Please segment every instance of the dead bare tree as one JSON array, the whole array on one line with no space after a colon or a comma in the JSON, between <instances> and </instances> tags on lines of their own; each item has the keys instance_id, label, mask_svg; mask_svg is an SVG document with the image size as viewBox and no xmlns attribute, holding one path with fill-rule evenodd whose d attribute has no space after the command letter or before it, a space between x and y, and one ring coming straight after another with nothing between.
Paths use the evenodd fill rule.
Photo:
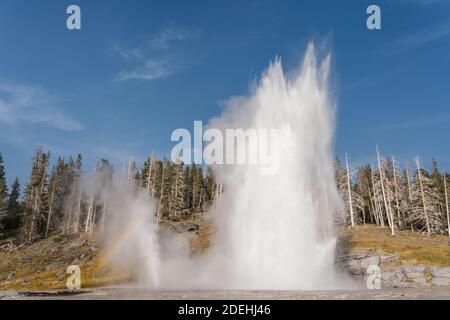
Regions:
<instances>
[{"instance_id":1,"label":"dead bare tree","mask_svg":"<svg viewBox=\"0 0 450 320\"><path fill-rule=\"evenodd\" d=\"M348 161L348 157L346 152L346 172L347 178L348 196L349 208L351 224L351 227L356 227L355 222L353 209L352 200L352 196L351 183L349 170Z\"/></svg>"},{"instance_id":2,"label":"dead bare tree","mask_svg":"<svg viewBox=\"0 0 450 320\"><path fill-rule=\"evenodd\" d=\"M448 173L444 172L444 187L445 203L446 207L447 223L447 228L449 239L450 242L450 220L449 205L447 187L447 174Z\"/></svg>"},{"instance_id":3,"label":"dead bare tree","mask_svg":"<svg viewBox=\"0 0 450 320\"><path fill-rule=\"evenodd\" d=\"M383 170L381 165L380 154L379 149L377 144L376 146L377 158L378 162L379 172L383 197L386 213L388 220L389 225L391 230L391 235L395 235L393 220L392 213L390 209L390 205L388 205L388 202L385 189L384 183L384 179Z\"/></svg>"}]
</instances>

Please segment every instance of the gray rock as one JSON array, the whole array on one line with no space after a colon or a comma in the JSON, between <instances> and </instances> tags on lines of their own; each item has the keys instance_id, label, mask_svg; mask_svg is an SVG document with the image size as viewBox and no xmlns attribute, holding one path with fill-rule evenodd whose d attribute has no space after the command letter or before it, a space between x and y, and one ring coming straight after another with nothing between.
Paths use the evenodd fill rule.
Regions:
<instances>
[{"instance_id":1,"label":"gray rock","mask_svg":"<svg viewBox=\"0 0 450 320\"><path fill-rule=\"evenodd\" d=\"M346 261L346 265L350 267L351 268L360 268L360 260L355 259L351 259Z\"/></svg>"},{"instance_id":2,"label":"gray rock","mask_svg":"<svg viewBox=\"0 0 450 320\"><path fill-rule=\"evenodd\" d=\"M406 283L408 287L428 287L432 285L426 281L425 274L426 266L422 265L408 265L402 267L403 272L406 278L405 283Z\"/></svg>"},{"instance_id":3,"label":"gray rock","mask_svg":"<svg viewBox=\"0 0 450 320\"><path fill-rule=\"evenodd\" d=\"M358 259L363 259L370 256L369 255L368 253L358 253L360 254L356 254L351 258Z\"/></svg>"},{"instance_id":4,"label":"gray rock","mask_svg":"<svg viewBox=\"0 0 450 320\"><path fill-rule=\"evenodd\" d=\"M432 284L436 286L450 286L450 278L432 278L431 283Z\"/></svg>"},{"instance_id":5,"label":"gray rock","mask_svg":"<svg viewBox=\"0 0 450 320\"><path fill-rule=\"evenodd\" d=\"M401 283L405 281L405 276L401 269L397 269L382 271L381 276L382 283L383 287L397 287L401 286Z\"/></svg>"},{"instance_id":6,"label":"gray rock","mask_svg":"<svg viewBox=\"0 0 450 320\"><path fill-rule=\"evenodd\" d=\"M438 268L437 267L431 269L431 273L432 277L443 278L449 278L450 280L450 267L446 267Z\"/></svg>"},{"instance_id":7,"label":"gray rock","mask_svg":"<svg viewBox=\"0 0 450 320\"><path fill-rule=\"evenodd\" d=\"M403 272L408 273L412 273L417 272L421 273L425 272L426 266L424 265L406 265L402 267L403 271Z\"/></svg>"},{"instance_id":8,"label":"gray rock","mask_svg":"<svg viewBox=\"0 0 450 320\"><path fill-rule=\"evenodd\" d=\"M348 268L348 272L354 276L363 276L364 274L364 270L360 268Z\"/></svg>"},{"instance_id":9,"label":"gray rock","mask_svg":"<svg viewBox=\"0 0 450 320\"><path fill-rule=\"evenodd\" d=\"M431 269L432 280L431 281L432 284L438 286L450 286L450 268L448 267L443 267L441 268L435 267Z\"/></svg>"},{"instance_id":10,"label":"gray rock","mask_svg":"<svg viewBox=\"0 0 450 320\"><path fill-rule=\"evenodd\" d=\"M360 261L360 264L361 268L367 269L369 266L374 265L378 266L380 262L380 257L378 256L372 256L365 258Z\"/></svg>"},{"instance_id":11,"label":"gray rock","mask_svg":"<svg viewBox=\"0 0 450 320\"><path fill-rule=\"evenodd\" d=\"M431 283L432 284L438 286L450 286L450 278L432 278Z\"/></svg>"},{"instance_id":12,"label":"gray rock","mask_svg":"<svg viewBox=\"0 0 450 320\"><path fill-rule=\"evenodd\" d=\"M420 279L425 278L425 274L424 273L426 269L426 266L420 265L408 265L402 267L404 273L407 279L413 280L418 279L416 280L421 281Z\"/></svg>"},{"instance_id":13,"label":"gray rock","mask_svg":"<svg viewBox=\"0 0 450 320\"><path fill-rule=\"evenodd\" d=\"M400 257L391 253L383 253L379 256L376 252L366 251L362 251L346 253L339 252L336 259L339 264L357 281L364 281L367 277L367 268L371 265L378 265L381 269L381 284L383 288L428 288L432 286L450 286L450 268L440 268L436 267L432 268L422 265L408 264L410 265L402 265L402 261ZM426 276L426 272L431 268L431 282Z\"/></svg>"}]
</instances>

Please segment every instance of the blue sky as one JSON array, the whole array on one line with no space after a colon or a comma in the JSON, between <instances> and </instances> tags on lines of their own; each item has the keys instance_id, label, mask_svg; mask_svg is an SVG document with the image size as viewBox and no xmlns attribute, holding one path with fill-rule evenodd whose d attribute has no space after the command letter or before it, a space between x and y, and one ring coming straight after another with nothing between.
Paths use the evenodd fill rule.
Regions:
<instances>
[{"instance_id":1,"label":"blue sky","mask_svg":"<svg viewBox=\"0 0 450 320\"><path fill-rule=\"evenodd\" d=\"M83 153L87 170L101 157L108 158L117 164L126 162L130 154L141 161L153 150L160 155L168 155L173 145L169 136L175 128L192 128L194 119L206 121L221 112L220 102L234 95L246 94L250 84L277 55L281 56L286 70L297 66L309 41L314 39L317 44L333 53L333 82L338 102L336 152L341 156L347 151L353 165L374 160L376 143L380 144L383 154L394 155L401 161L408 160L419 154L427 165L434 156L442 168L450 169L450 79L450 1L427 0L365 1L268 1L127 1L1 0L0 7L0 149L4 156L9 182L16 176L27 179L34 149L39 145L51 150L54 156ZM66 7L71 4L79 4L82 12L82 31L66 30ZM366 28L366 9L369 4L379 4L382 14L382 30L370 31Z\"/></svg>"}]
</instances>

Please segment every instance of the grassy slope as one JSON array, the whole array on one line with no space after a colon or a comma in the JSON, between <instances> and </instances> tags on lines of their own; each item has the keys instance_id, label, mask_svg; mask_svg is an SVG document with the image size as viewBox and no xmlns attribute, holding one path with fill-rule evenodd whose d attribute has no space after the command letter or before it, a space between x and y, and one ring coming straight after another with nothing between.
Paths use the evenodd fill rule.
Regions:
<instances>
[{"instance_id":1,"label":"grassy slope","mask_svg":"<svg viewBox=\"0 0 450 320\"><path fill-rule=\"evenodd\" d=\"M59 235L53 235L46 239L37 242L27 246L23 246L11 252L0 252L0 290L29 290L62 289L66 288L66 280L69 275L65 273L66 269L69 265L75 264L79 266L81 270L81 287L90 287L114 283L120 281L126 280L130 277L121 272L112 272L111 268L102 262L102 257L98 250L99 242L95 236L89 238L85 236L79 237L74 237Z\"/></svg>"},{"instance_id":2,"label":"grassy slope","mask_svg":"<svg viewBox=\"0 0 450 320\"><path fill-rule=\"evenodd\" d=\"M112 270L108 265L103 263L102 255L99 249L99 240L95 237L71 237L55 235L28 246L24 246L10 253L0 252L0 290L31 290L64 289L68 275L64 273L68 265L75 264L80 266L82 273L82 287L86 288L130 281L132 278L129 273L123 270ZM370 248L376 251L391 252L400 256L404 261L412 263L421 263L429 265L450 266L450 246L448 246L448 238L444 236L435 236L428 238L407 231L401 232L393 238L387 228L383 229L372 225L361 226L356 229L344 228L339 229L340 238L346 238L345 242L349 249ZM193 254L203 254L209 247L213 230L210 224L201 217L194 217L193 222L199 225L200 229L189 237Z\"/></svg>"},{"instance_id":3,"label":"grassy slope","mask_svg":"<svg viewBox=\"0 0 450 320\"><path fill-rule=\"evenodd\" d=\"M450 248L447 236L433 236L429 238L419 234L408 231L403 231L399 232L393 237L388 228L382 228L372 225L365 225L354 229L346 228L338 233L342 236L347 236L349 248L370 248L387 252L396 253L400 258L406 262L440 266L450 266Z\"/></svg>"},{"instance_id":4,"label":"grassy slope","mask_svg":"<svg viewBox=\"0 0 450 320\"><path fill-rule=\"evenodd\" d=\"M127 282L133 280L132 273L127 270L112 269L104 259L100 245L100 238L93 236L72 237L59 235L53 235L46 239L39 241L28 246L23 246L9 253L0 251L0 291L9 290L34 290L65 289L68 276L65 272L68 266L74 264L79 266L81 270L81 288L101 286ZM193 254L203 254L210 245L211 225L205 222L202 216L195 216L191 221L200 226L199 230L193 235L186 234L190 243ZM11 239L0 241L0 245L8 243ZM170 228L167 224L164 228Z\"/></svg>"}]
</instances>

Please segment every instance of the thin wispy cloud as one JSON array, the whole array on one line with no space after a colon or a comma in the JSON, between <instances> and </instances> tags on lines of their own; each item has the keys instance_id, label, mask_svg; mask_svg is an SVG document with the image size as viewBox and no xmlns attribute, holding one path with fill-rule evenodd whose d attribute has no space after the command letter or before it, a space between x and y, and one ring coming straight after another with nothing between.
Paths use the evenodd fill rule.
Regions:
<instances>
[{"instance_id":1,"label":"thin wispy cloud","mask_svg":"<svg viewBox=\"0 0 450 320\"><path fill-rule=\"evenodd\" d=\"M177 26L171 25L164 28L159 32L153 35L140 46L132 48L125 48L115 43L113 48L114 52L126 62L129 66L128 68L119 72L116 77L119 80L128 80L132 79L149 80L153 80L170 76L189 67L189 64L185 63L181 51L176 49L176 43L194 39L201 37L201 33Z\"/></svg>"},{"instance_id":2,"label":"thin wispy cloud","mask_svg":"<svg viewBox=\"0 0 450 320\"><path fill-rule=\"evenodd\" d=\"M132 70L128 71L123 71L118 74L118 79L122 80L137 79L148 80L152 80L169 76L178 71L178 67L164 60L160 60L149 58L141 65Z\"/></svg>"},{"instance_id":3,"label":"thin wispy cloud","mask_svg":"<svg viewBox=\"0 0 450 320\"><path fill-rule=\"evenodd\" d=\"M408 35L400 39L394 41L389 44L388 47L393 50L400 52L404 52L427 44L450 36L450 22L439 24L419 31L413 34Z\"/></svg>"},{"instance_id":4,"label":"thin wispy cloud","mask_svg":"<svg viewBox=\"0 0 450 320\"><path fill-rule=\"evenodd\" d=\"M442 115L437 115L432 117L416 119L383 125L383 128L388 129L411 129L423 127L427 127L439 125L446 124L450 122L450 114L446 114Z\"/></svg>"},{"instance_id":5,"label":"thin wispy cloud","mask_svg":"<svg viewBox=\"0 0 450 320\"><path fill-rule=\"evenodd\" d=\"M396 76L400 73L406 68L398 66L387 71L371 74L352 82L350 82L341 88L344 91L349 91L366 87L369 87L381 82L388 80Z\"/></svg>"},{"instance_id":6,"label":"thin wispy cloud","mask_svg":"<svg viewBox=\"0 0 450 320\"><path fill-rule=\"evenodd\" d=\"M41 87L12 84L5 81L0 81L0 122L14 127L30 124L38 124L66 131L76 131L84 129L82 124L63 113L56 105L55 99Z\"/></svg>"},{"instance_id":7,"label":"thin wispy cloud","mask_svg":"<svg viewBox=\"0 0 450 320\"><path fill-rule=\"evenodd\" d=\"M197 31L193 31L188 29L182 28L178 26L173 25L171 26L167 26L158 33L153 36L148 42L148 47L151 49L157 50L159 49L166 50L170 49L171 43L177 41L181 41L199 38L201 35L201 33Z\"/></svg>"}]
</instances>

